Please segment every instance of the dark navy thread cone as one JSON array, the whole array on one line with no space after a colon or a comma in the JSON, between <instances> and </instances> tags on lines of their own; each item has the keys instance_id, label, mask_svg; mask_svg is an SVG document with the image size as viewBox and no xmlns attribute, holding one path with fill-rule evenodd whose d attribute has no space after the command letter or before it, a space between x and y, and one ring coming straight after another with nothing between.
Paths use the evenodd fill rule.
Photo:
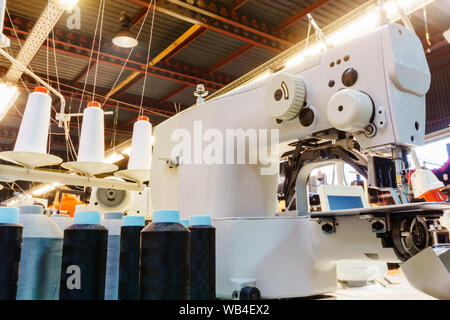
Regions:
<instances>
[{"instance_id":1,"label":"dark navy thread cone","mask_svg":"<svg viewBox=\"0 0 450 320\"><path fill-rule=\"evenodd\" d=\"M84 212L76 212L74 218L74 224L64 230L64 239L61 274L60 295L60 300L103 300L105 292L106 260L107 252L108 229L101 225L101 216L100 212L86 211Z\"/></svg>"},{"instance_id":2,"label":"dark navy thread cone","mask_svg":"<svg viewBox=\"0 0 450 320\"><path fill-rule=\"evenodd\" d=\"M0 207L0 300L15 300L17 291L22 241L23 225L18 224L19 208L14 208Z\"/></svg>"},{"instance_id":3,"label":"dark navy thread cone","mask_svg":"<svg viewBox=\"0 0 450 320\"><path fill-rule=\"evenodd\" d=\"M141 216L123 216L120 239L120 252L119 275L119 285L118 300L139 300L139 267L140 245L140 234L145 225L145 217Z\"/></svg>"},{"instance_id":4,"label":"dark navy thread cone","mask_svg":"<svg viewBox=\"0 0 450 320\"><path fill-rule=\"evenodd\" d=\"M140 274L140 300L189 300L190 290L190 231L179 222L179 212L175 210L154 210L153 222L145 227L141 233L141 250L140 259L141 263Z\"/></svg>"},{"instance_id":5,"label":"dark navy thread cone","mask_svg":"<svg viewBox=\"0 0 450 320\"><path fill-rule=\"evenodd\" d=\"M211 224L211 216L191 216L189 220L189 226L188 228L191 232L191 277L190 282L191 286L190 296L192 300L213 300L217 297L215 295L216 285L216 277L215 272L216 268L215 243L215 229Z\"/></svg>"}]
</instances>

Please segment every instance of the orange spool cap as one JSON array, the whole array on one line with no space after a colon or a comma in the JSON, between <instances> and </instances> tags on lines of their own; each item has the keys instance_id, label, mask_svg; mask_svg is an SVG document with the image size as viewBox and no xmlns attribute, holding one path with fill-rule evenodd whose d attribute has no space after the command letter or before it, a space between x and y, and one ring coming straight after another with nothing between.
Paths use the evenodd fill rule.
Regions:
<instances>
[{"instance_id":1,"label":"orange spool cap","mask_svg":"<svg viewBox=\"0 0 450 320\"><path fill-rule=\"evenodd\" d=\"M441 189L435 189L426 192L419 197L420 198L424 198L426 202L445 202L447 201L447 197L439 190Z\"/></svg>"},{"instance_id":2,"label":"orange spool cap","mask_svg":"<svg viewBox=\"0 0 450 320\"><path fill-rule=\"evenodd\" d=\"M36 88L35 86L34 92L39 92L43 93L48 94L48 91L50 91L46 88L41 86L37 86Z\"/></svg>"},{"instance_id":3,"label":"orange spool cap","mask_svg":"<svg viewBox=\"0 0 450 320\"><path fill-rule=\"evenodd\" d=\"M149 118L146 116L139 116L138 119L138 121L145 121L149 122Z\"/></svg>"},{"instance_id":4,"label":"orange spool cap","mask_svg":"<svg viewBox=\"0 0 450 320\"><path fill-rule=\"evenodd\" d=\"M100 108L101 106L99 102L93 101L89 101L87 106L90 107L96 107Z\"/></svg>"}]
</instances>

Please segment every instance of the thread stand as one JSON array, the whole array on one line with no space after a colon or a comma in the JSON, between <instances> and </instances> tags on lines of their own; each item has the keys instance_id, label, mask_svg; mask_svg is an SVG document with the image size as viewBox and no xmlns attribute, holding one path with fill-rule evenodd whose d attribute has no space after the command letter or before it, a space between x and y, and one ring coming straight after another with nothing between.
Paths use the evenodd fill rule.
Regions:
<instances>
[{"instance_id":1,"label":"thread stand","mask_svg":"<svg viewBox=\"0 0 450 320\"><path fill-rule=\"evenodd\" d=\"M62 167L68 170L83 174L92 177L99 174L112 172L118 170L118 166L114 165L114 164L94 162L87 162L71 161L73 162L68 162L61 164Z\"/></svg>"},{"instance_id":2,"label":"thread stand","mask_svg":"<svg viewBox=\"0 0 450 320\"><path fill-rule=\"evenodd\" d=\"M34 152L14 151L5 151L0 153L0 159L17 164L29 169L33 169L38 167L56 165L60 164L63 160L59 157L49 154L38 153Z\"/></svg>"},{"instance_id":3,"label":"thread stand","mask_svg":"<svg viewBox=\"0 0 450 320\"><path fill-rule=\"evenodd\" d=\"M124 169L126 170L121 170L114 173L115 176L128 180L135 181L133 182L141 183L147 181L149 181L150 177L150 170L144 169Z\"/></svg>"}]
</instances>

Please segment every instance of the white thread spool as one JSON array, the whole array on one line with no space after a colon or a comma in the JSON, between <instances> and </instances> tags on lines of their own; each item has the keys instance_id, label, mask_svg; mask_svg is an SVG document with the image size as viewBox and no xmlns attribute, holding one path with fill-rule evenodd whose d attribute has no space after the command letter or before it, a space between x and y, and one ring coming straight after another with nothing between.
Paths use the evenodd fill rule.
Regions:
<instances>
[{"instance_id":1,"label":"white thread spool","mask_svg":"<svg viewBox=\"0 0 450 320\"><path fill-rule=\"evenodd\" d=\"M14 149L14 151L23 152L47 153L47 147L48 131L50 122L51 98L48 94L48 89L41 87L36 87L34 92L30 93L23 116Z\"/></svg>"},{"instance_id":2,"label":"white thread spool","mask_svg":"<svg viewBox=\"0 0 450 320\"><path fill-rule=\"evenodd\" d=\"M100 103L94 101L90 101L84 111L80 138L80 142L77 161L63 163L61 167L83 173L89 176L93 176L98 174L116 171L118 168L115 164L105 163L104 148L104 115L103 111L100 107Z\"/></svg>"},{"instance_id":3,"label":"white thread spool","mask_svg":"<svg viewBox=\"0 0 450 320\"><path fill-rule=\"evenodd\" d=\"M88 107L84 110L78 155L78 162L97 162L104 163L104 114L98 102L92 101L88 103Z\"/></svg>"},{"instance_id":4,"label":"white thread spool","mask_svg":"<svg viewBox=\"0 0 450 320\"><path fill-rule=\"evenodd\" d=\"M16 141L14 151L7 151L0 153L0 159L22 165L29 168L33 168L41 166L54 165L61 163L62 159L56 156L47 154L47 144L50 121L51 109L51 98L48 94L48 90L43 87L36 87L33 93L29 95Z\"/></svg>"},{"instance_id":5,"label":"white thread spool","mask_svg":"<svg viewBox=\"0 0 450 320\"><path fill-rule=\"evenodd\" d=\"M152 154L152 126L149 121L148 117L142 116L134 123L132 139L131 152L128 164L128 169L137 169L150 170L151 166Z\"/></svg>"},{"instance_id":6,"label":"white thread spool","mask_svg":"<svg viewBox=\"0 0 450 320\"><path fill-rule=\"evenodd\" d=\"M139 182L149 181L152 157L152 126L147 116L140 116L134 125L133 130L131 150L130 156L127 169L115 172L115 175L122 178Z\"/></svg>"}]
</instances>

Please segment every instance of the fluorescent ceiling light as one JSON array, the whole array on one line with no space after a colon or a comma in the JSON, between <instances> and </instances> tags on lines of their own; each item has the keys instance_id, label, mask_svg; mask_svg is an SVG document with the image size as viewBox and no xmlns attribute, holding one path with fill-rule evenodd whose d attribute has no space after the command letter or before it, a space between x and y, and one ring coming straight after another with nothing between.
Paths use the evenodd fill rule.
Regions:
<instances>
[{"instance_id":1,"label":"fluorescent ceiling light","mask_svg":"<svg viewBox=\"0 0 450 320\"><path fill-rule=\"evenodd\" d=\"M131 155L131 151L132 149L130 145L129 147L127 147L121 151L120 152L121 154L125 154L125 155L129 156ZM155 136L153 136L152 135L151 140L152 145L154 145L155 140ZM266 74L269 75L269 73Z\"/></svg>"},{"instance_id":2,"label":"fluorescent ceiling light","mask_svg":"<svg viewBox=\"0 0 450 320\"><path fill-rule=\"evenodd\" d=\"M117 162L125 158L124 157L122 154L120 154L115 152L105 158L105 162L108 163L112 164Z\"/></svg>"},{"instance_id":3,"label":"fluorescent ceiling light","mask_svg":"<svg viewBox=\"0 0 450 320\"><path fill-rule=\"evenodd\" d=\"M54 183L52 184L48 184L44 185L33 191L32 190L32 195L34 196L38 196L43 195L50 192L54 190L58 187L62 185L58 183Z\"/></svg>"},{"instance_id":4,"label":"fluorescent ceiling light","mask_svg":"<svg viewBox=\"0 0 450 320\"><path fill-rule=\"evenodd\" d=\"M17 98L19 94L17 87L14 86L6 83L0 83L0 98L1 96L0 103L0 121L2 120L7 113L10 108Z\"/></svg>"},{"instance_id":5,"label":"fluorescent ceiling light","mask_svg":"<svg viewBox=\"0 0 450 320\"><path fill-rule=\"evenodd\" d=\"M78 3L79 0L58 0L58 2L61 8L68 11L73 10Z\"/></svg>"},{"instance_id":6,"label":"fluorescent ceiling light","mask_svg":"<svg viewBox=\"0 0 450 320\"><path fill-rule=\"evenodd\" d=\"M126 154L126 155L130 156L131 152L131 147L132 146L128 147L122 150L121 152L122 154Z\"/></svg>"},{"instance_id":7,"label":"fluorescent ceiling light","mask_svg":"<svg viewBox=\"0 0 450 320\"><path fill-rule=\"evenodd\" d=\"M450 42L450 29L449 29L443 33L443 35L449 44Z\"/></svg>"}]
</instances>

